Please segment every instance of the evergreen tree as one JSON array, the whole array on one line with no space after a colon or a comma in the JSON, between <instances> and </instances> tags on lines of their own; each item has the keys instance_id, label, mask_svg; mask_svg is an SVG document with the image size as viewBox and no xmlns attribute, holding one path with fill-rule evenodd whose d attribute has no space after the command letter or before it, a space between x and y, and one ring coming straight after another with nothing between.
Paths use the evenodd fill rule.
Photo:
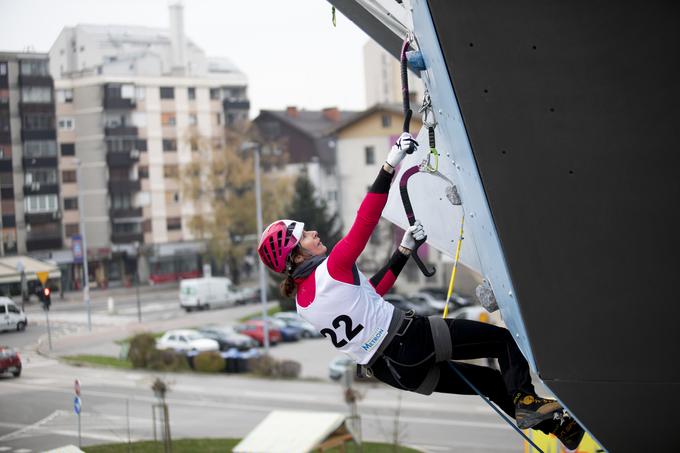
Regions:
<instances>
[{"instance_id":1,"label":"evergreen tree","mask_svg":"<svg viewBox=\"0 0 680 453\"><path fill-rule=\"evenodd\" d=\"M314 187L304 171L296 180L292 200L290 205L286 211L287 218L304 222L306 230L316 230L324 244L330 250L341 238L341 226L336 212L332 214L328 213L328 207L325 201L316 197Z\"/></svg>"}]
</instances>

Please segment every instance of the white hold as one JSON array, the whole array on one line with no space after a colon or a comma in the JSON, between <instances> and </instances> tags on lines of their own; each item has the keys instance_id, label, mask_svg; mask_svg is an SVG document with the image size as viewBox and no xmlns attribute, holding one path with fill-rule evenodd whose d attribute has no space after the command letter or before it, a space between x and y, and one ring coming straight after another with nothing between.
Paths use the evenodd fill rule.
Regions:
<instances>
[{"instance_id":1,"label":"white hold","mask_svg":"<svg viewBox=\"0 0 680 453\"><path fill-rule=\"evenodd\" d=\"M488 312L493 313L499 309L495 295L493 291L489 282L485 279L480 285L478 285L475 291L477 297L480 303Z\"/></svg>"}]
</instances>

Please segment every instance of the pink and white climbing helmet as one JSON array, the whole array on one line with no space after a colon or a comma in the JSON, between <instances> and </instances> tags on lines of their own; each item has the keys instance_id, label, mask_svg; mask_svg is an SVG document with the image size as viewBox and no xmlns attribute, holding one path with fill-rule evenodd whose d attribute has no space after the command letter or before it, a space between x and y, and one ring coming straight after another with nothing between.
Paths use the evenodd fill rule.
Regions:
<instances>
[{"instance_id":1,"label":"pink and white climbing helmet","mask_svg":"<svg viewBox=\"0 0 680 453\"><path fill-rule=\"evenodd\" d=\"M276 272L283 273L286 268L286 259L291 252L300 241L303 235L304 223L286 219L275 221L263 231L258 248L258 254L265 265Z\"/></svg>"}]
</instances>

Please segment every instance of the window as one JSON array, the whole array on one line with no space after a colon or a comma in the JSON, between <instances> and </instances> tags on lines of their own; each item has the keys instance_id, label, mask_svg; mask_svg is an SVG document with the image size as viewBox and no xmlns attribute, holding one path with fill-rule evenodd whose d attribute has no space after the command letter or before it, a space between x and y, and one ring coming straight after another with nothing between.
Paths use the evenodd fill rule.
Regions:
<instances>
[{"instance_id":1,"label":"window","mask_svg":"<svg viewBox=\"0 0 680 453\"><path fill-rule=\"evenodd\" d=\"M48 87L44 87L29 86L21 88L21 99L23 103L50 103L52 100L52 90Z\"/></svg>"},{"instance_id":2,"label":"window","mask_svg":"<svg viewBox=\"0 0 680 453\"><path fill-rule=\"evenodd\" d=\"M57 102L60 103L72 103L73 101L73 90L71 89L63 89L61 90L57 90L56 93Z\"/></svg>"},{"instance_id":3,"label":"window","mask_svg":"<svg viewBox=\"0 0 680 453\"><path fill-rule=\"evenodd\" d=\"M49 74L47 60L25 60L20 62L20 71L21 75L32 76L48 76Z\"/></svg>"},{"instance_id":4,"label":"window","mask_svg":"<svg viewBox=\"0 0 680 453\"><path fill-rule=\"evenodd\" d=\"M53 168L32 168L25 172L25 184L28 185L35 183L46 184L57 184L57 170Z\"/></svg>"},{"instance_id":5,"label":"window","mask_svg":"<svg viewBox=\"0 0 680 453\"><path fill-rule=\"evenodd\" d=\"M75 126L75 120L72 118L68 117L64 117L64 118L59 119L58 124L60 130L73 130Z\"/></svg>"},{"instance_id":6,"label":"window","mask_svg":"<svg viewBox=\"0 0 680 453\"><path fill-rule=\"evenodd\" d=\"M132 198L128 195L113 194L111 197L111 207L114 209L128 209L132 207Z\"/></svg>"},{"instance_id":7,"label":"window","mask_svg":"<svg viewBox=\"0 0 680 453\"><path fill-rule=\"evenodd\" d=\"M365 161L366 165L370 165L375 164L375 148L372 146L369 146L365 147Z\"/></svg>"},{"instance_id":8,"label":"window","mask_svg":"<svg viewBox=\"0 0 680 453\"><path fill-rule=\"evenodd\" d=\"M23 144L23 153L24 157L31 158L52 157L56 157L57 153L56 142L52 141L25 141Z\"/></svg>"},{"instance_id":9,"label":"window","mask_svg":"<svg viewBox=\"0 0 680 453\"><path fill-rule=\"evenodd\" d=\"M135 98L138 100L144 100L145 98L145 87L135 87Z\"/></svg>"},{"instance_id":10,"label":"window","mask_svg":"<svg viewBox=\"0 0 680 453\"><path fill-rule=\"evenodd\" d=\"M147 151L147 141L145 140L136 140L135 145L135 149L137 149L139 151Z\"/></svg>"},{"instance_id":11,"label":"window","mask_svg":"<svg viewBox=\"0 0 680 453\"><path fill-rule=\"evenodd\" d=\"M177 178L179 174L179 170L177 165L164 165L164 177L167 178Z\"/></svg>"},{"instance_id":12,"label":"window","mask_svg":"<svg viewBox=\"0 0 680 453\"><path fill-rule=\"evenodd\" d=\"M65 224L65 236L67 237L71 237L76 235L79 234L79 224Z\"/></svg>"},{"instance_id":13,"label":"window","mask_svg":"<svg viewBox=\"0 0 680 453\"><path fill-rule=\"evenodd\" d=\"M18 309L18 308L13 305L9 305L7 306L8 312L12 313L16 313L16 314L20 313Z\"/></svg>"},{"instance_id":14,"label":"window","mask_svg":"<svg viewBox=\"0 0 680 453\"><path fill-rule=\"evenodd\" d=\"M175 126L176 124L176 117L175 113L168 112L164 112L161 116L161 121L163 126Z\"/></svg>"},{"instance_id":15,"label":"window","mask_svg":"<svg viewBox=\"0 0 680 453\"><path fill-rule=\"evenodd\" d=\"M65 183L73 183L77 182L76 174L76 170L66 170L62 171L62 181Z\"/></svg>"},{"instance_id":16,"label":"window","mask_svg":"<svg viewBox=\"0 0 680 453\"><path fill-rule=\"evenodd\" d=\"M140 179L149 177L149 173L148 166L139 166L138 169L138 178Z\"/></svg>"},{"instance_id":17,"label":"window","mask_svg":"<svg viewBox=\"0 0 680 453\"><path fill-rule=\"evenodd\" d=\"M172 87L160 87L160 98L163 99L174 99L174 88Z\"/></svg>"},{"instance_id":18,"label":"window","mask_svg":"<svg viewBox=\"0 0 680 453\"><path fill-rule=\"evenodd\" d=\"M210 99L213 100L220 100L220 88L211 88L209 94L210 92Z\"/></svg>"},{"instance_id":19,"label":"window","mask_svg":"<svg viewBox=\"0 0 680 453\"><path fill-rule=\"evenodd\" d=\"M167 223L166 221L167 226L167 230L171 231L174 230L181 230L181 218L179 217L170 217L172 218L167 218Z\"/></svg>"},{"instance_id":20,"label":"window","mask_svg":"<svg viewBox=\"0 0 680 453\"><path fill-rule=\"evenodd\" d=\"M41 114L37 113L33 114L28 114L23 115L22 127L27 130L48 130L54 128L54 116L51 114Z\"/></svg>"},{"instance_id":21,"label":"window","mask_svg":"<svg viewBox=\"0 0 680 453\"><path fill-rule=\"evenodd\" d=\"M191 100L195 100L196 98L196 96L195 87L188 87L188 99Z\"/></svg>"},{"instance_id":22,"label":"window","mask_svg":"<svg viewBox=\"0 0 680 453\"><path fill-rule=\"evenodd\" d=\"M392 122L392 118L391 115L387 114L383 114L385 115L382 115L382 126L383 128L387 128L391 126Z\"/></svg>"},{"instance_id":23,"label":"window","mask_svg":"<svg viewBox=\"0 0 680 453\"><path fill-rule=\"evenodd\" d=\"M75 144L73 143L63 143L60 145L61 149L61 156L75 156Z\"/></svg>"},{"instance_id":24,"label":"window","mask_svg":"<svg viewBox=\"0 0 680 453\"><path fill-rule=\"evenodd\" d=\"M5 62L1 62L0 65L0 76L4 76L7 75L7 63Z\"/></svg>"},{"instance_id":25,"label":"window","mask_svg":"<svg viewBox=\"0 0 680 453\"><path fill-rule=\"evenodd\" d=\"M72 197L68 198L64 197L64 209L67 210L77 210L78 208L78 200L76 197Z\"/></svg>"},{"instance_id":26,"label":"window","mask_svg":"<svg viewBox=\"0 0 680 453\"><path fill-rule=\"evenodd\" d=\"M197 115L195 114L189 114L188 120L188 124L191 125L196 125L197 123Z\"/></svg>"},{"instance_id":27,"label":"window","mask_svg":"<svg viewBox=\"0 0 680 453\"><path fill-rule=\"evenodd\" d=\"M41 195L29 196L25 197L25 211L28 213L55 212L58 208L58 198L56 194L50 194L46 195Z\"/></svg>"},{"instance_id":28,"label":"window","mask_svg":"<svg viewBox=\"0 0 680 453\"><path fill-rule=\"evenodd\" d=\"M177 145L176 140L172 139L163 139L162 142L163 151L168 152L172 151L176 151L177 147Z\"/></svg>"}]
</instances>

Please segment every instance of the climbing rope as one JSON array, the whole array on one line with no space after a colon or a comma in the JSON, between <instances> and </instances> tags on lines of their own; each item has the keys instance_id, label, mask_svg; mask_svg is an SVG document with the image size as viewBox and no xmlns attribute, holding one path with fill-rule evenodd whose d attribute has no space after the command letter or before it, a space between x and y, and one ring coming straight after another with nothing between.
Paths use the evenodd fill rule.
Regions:
<instances>
[{"instance_id":1,"label":"climbing rope","mask_svg":"<svg viewBox=\"0 0 680 453\"><path fill-rule=\"evenodd\" d=\"M448 312L449 302L452 296L453 292L456 274L458 262L459 262L460 252L463 239L464 214L461 219L460 233L457 245L453 268L450 280L449 285L446 302L443 313L443 319L447 318Z\"/></svg>"}]
</instances>

